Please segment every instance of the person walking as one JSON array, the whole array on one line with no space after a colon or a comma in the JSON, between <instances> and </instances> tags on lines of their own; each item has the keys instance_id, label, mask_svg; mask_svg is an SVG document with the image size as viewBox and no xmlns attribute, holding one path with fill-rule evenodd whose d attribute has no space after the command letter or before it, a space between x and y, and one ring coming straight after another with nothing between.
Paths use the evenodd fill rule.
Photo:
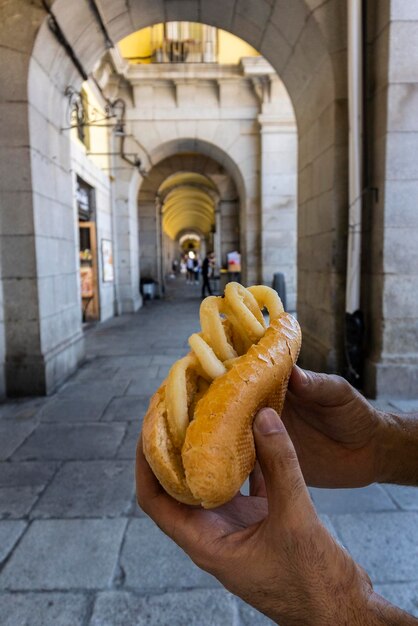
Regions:
<instances>
[{"instance_id":1,"label":"person walking","mask_svg":"<svg viewBox=\"0 0 418 626\"><path fill-rule=\"evenodd\" d=\"M189 257L187 257L186 265L187 273L187 282L188 284L192 284L194 279L194 263L193 258Z\"/></svg>"},{"instance_id":2,"label":"person walking","mask_svg":"<svg viewBox=\"0 0 418 626\"><path fill-rule=\"evenodd\" d=\"M207 254L202 264L201 272L202 274L202 300L206 295L206 289L210 295L212 295L212 292L209 279L213 266L214 254L211 252Z\"/></svg>"},{"instance_id":3,"label":"person walking","mask_svg":"<svg viewBox=\"0 0 418 626\"><path fill-rule=\"evenodd\" d=\"M197 285L199 284L199 278L200 268L199 257L198 259L197 255L193 261L194 267L194 284Z\"/></svg>"}]
</instances>

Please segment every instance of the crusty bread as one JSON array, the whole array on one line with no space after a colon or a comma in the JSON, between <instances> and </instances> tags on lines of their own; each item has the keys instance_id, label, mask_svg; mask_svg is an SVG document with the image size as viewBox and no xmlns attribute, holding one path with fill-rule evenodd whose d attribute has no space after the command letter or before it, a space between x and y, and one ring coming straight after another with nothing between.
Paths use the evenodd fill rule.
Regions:
<instances>
[{"instance_id":1,"label":"crusty bread","mask_svg":"<svg viewBox=\"0 0 418 626\"><path fill-rule=\"evenodd\" d=\"M153 396L143 424L143 445L144 453L154 473L166 491L176 499L187 504L200 504L205 508L217 507L231 499L237 492L253 468L255 460L255 451L252 427L254 416L260 408L270 406L281 414L291 370L297 359L301 343L301 331L298 323L290 314L283 313L271 323L263 337L238 359L227 373L214 380L205 395L197 403L193 418L187 429L185 441L181 451L175 449L169 437L164 400L165 396L165 382Z\"/></svg>"}]
</instances>

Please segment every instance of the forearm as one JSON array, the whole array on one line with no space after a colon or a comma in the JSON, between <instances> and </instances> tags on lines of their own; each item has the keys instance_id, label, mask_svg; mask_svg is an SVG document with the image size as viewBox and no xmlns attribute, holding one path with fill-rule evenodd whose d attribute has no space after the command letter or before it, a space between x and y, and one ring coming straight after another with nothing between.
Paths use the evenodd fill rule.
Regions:
<instances>
[{"instance_id":1,"label":"forearm","mask_svg":"<svg viewBox=\"0 0 418 626\"><path fill-rule=\"evenodd\" d=\"M386 601L383 597L375 593L372 593L369 600L369 610L364 620L358 622L359 626L418 626L418 619L408 614L402 610Z\"/></svg>"},{"instance_id":2,"label":"forearm","mask_svg":"<svg viewBox=\"0 0 418 626\"><path fill-rule=\"evenodd\" d=\"M258 608L262 611L276 623L282 626L323 626L363 626L418 626L418 619L390 603L377 593L372 592L366 596L361 596L353 599L347 604L347 598L332 610L332 605L335 598L327 598L329 614L318 617L311 613L309 617L305 614L299 616L296 610L291 617Z\"/></svg>"},{"instance_id":3,"label":"forearm","mask_svg":"<svg viewBox=\"0 0 418 626\"><path fill-rule=\"evenodd\" d=\"M401 415L382 413L382 422L384 426L377 440L376 456L378 460L378 482L384 482L418 486L418 415Z\"/></svg>"}]
</instances>

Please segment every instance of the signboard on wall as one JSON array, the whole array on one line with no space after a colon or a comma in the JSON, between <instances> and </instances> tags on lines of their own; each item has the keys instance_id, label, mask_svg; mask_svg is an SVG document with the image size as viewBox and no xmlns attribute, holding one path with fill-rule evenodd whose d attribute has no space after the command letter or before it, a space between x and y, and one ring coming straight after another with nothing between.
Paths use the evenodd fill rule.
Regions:
<instances>
[{"instance_id":1,"label":"signboard on wall","mask_svg":"<svg viewBox=\"0 0 418 626\"><path fill-rule=\"evenodd\" d=\"M112 240L102 239L101 247L102 255L103 278L103 282L114 282L114 272L113 257Z\"/></svg>"}]
</instances>

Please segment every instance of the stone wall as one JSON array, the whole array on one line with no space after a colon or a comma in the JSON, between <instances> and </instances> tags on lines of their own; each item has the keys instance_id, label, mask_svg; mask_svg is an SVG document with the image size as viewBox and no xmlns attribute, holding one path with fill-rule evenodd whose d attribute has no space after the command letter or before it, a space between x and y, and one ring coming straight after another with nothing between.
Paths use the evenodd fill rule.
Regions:
<instances>
[{"instance_id":1,"label":"stone wall","mask_svg":"<svg viewBox=\"0 0 418 626\"><path fill-rule=\"evenodd\" d=\"M296 297L297 275L297 199L296 195L297 181L297 136L293 109L282 84L278 79L270 79L269 92L263 95L262 112L259 117L261 136L261 217L262 279L265 284L270 284L276 272L283 273L285 278L288 311L297 311Z\"/></svg>"},{"instance_id":2,"label":"stone wall","mask_svg":"<svg viewBox=\"0 0 418 626\"><path fill-rule=\"evenodd\" d=\"M369 88L368 99L369 145L372 162L369 185L373 190L367 196L365 219L364 281L363 298L366 314L366 331L367 349L366 374L367 392L371 395L398 395L416 397L418 388L418 214L417 206L418 188L418 169L416 156L418 149L418 49L416 44L418 36L418 11L415 3L396 0L375 0L369 4L368 25L368 48Z\"/></svg>"},{"instance_id":3,"label":"stone wall","mask_svg":"<svg viewBox=\"0 0 418 626\"><path fill-rule=\"evenodd\" d=\"M25 2L2 2L0 39L2 46L0 66L2 91L2 146L1 150L2 276L3 280L7 390L10 395L29 393L49 393L75 369L82 355L81 319L78 298L74 207L72 201L69 140L59 132L64 118L57 116L53 122L49 117L49 111L54 108L58 94L48 73L33 57L33 46L37 30L44 17L44 12L36 5L29 5Z\"/></svg>"}]
</instances>

